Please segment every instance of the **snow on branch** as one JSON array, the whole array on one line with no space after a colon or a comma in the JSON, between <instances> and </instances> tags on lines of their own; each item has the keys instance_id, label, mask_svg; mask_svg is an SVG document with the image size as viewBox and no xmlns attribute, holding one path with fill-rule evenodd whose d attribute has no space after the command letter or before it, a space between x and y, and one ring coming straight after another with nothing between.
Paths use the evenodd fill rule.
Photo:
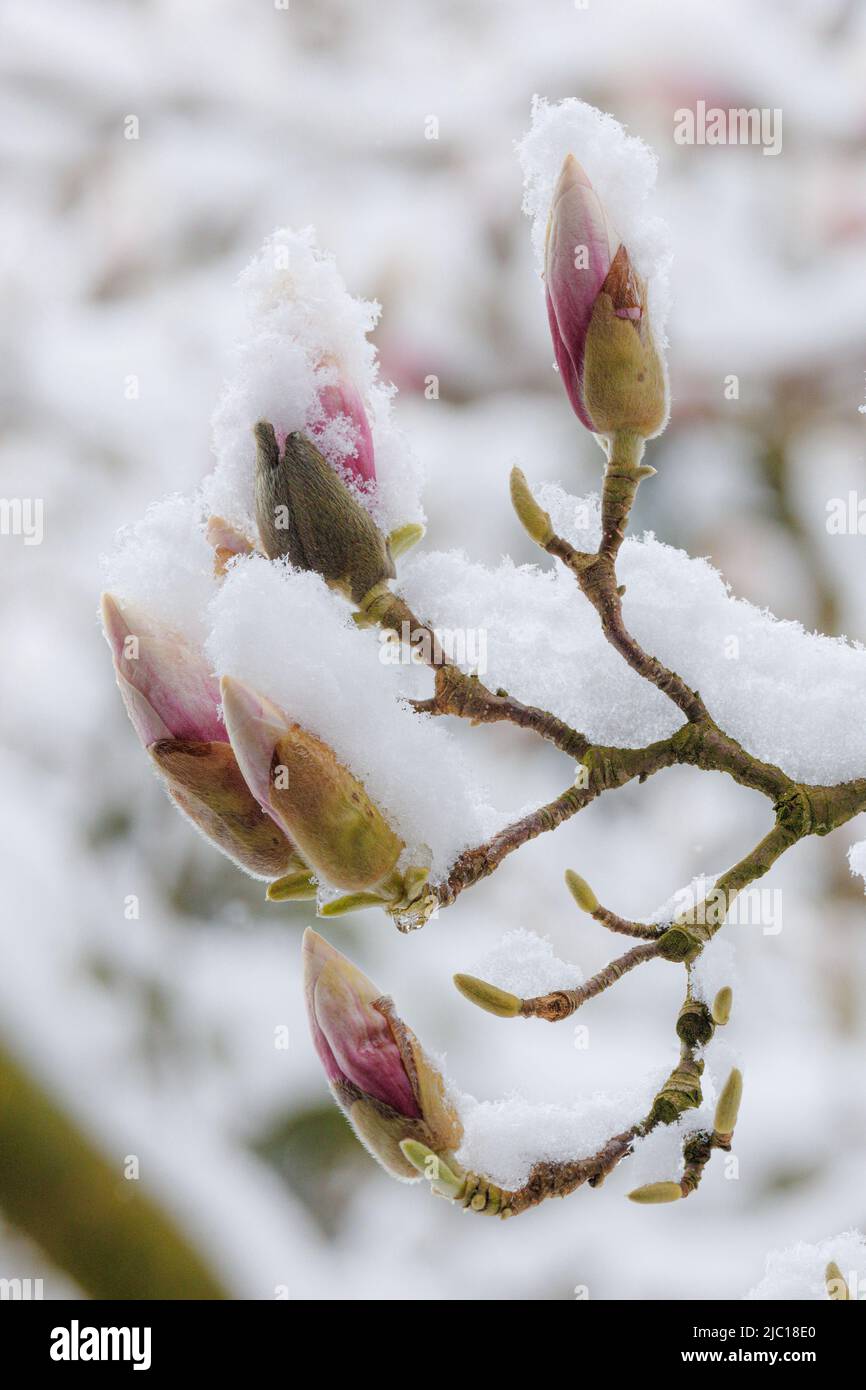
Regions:
<instances>
[{"instance_id":1,"label":"snow on branch","mask_svg":"<svg viewBox=\"0 0 866 1390\"><path fill-rule=\"evenodd\" d=\"M512 933L488 960L454 981L467 1000L516 1028L527 1019L561 1022L635 971L684 967L684 996L673 1025L672 1054L655 1062L649 1083L571 1108L534 1107L521 1097L480 1103L446 1081L385 994L316 932L305 936L306 1000L312 1036L336 1100L371 1153L399 1179L427 1178L436 1192L469 1209L509 1217L585 1185L596 1188L630 1154L643 1182L629 1194L639 1204L684 1200L695 1192L714 1153L729 1153L742 1095L742 1074L715 1034L730 1021L734 996L730 948L719 935L745 894L806 836L827 834L866 809L866 648L809 632L736 598L711 563L627 530L636 492L655 473L644 454L666 424L670 405L664 353L670 262L668 232L652 210L656 157L612 118L578 101L534 102L532 128L519 147L554 353L569 406L605 455L599 495L578 499L553 481L534 492L519 468L509 480L516 518L539 549L539 564L486 567L457 551L405 556L424 534L419 468L393 420L393 388L381 381L371 334L380 307L352 296L311 230L275 232L239 280L249 324L213 422L215 469L196 491L159 502L119 537L101 610L119 687L135 730L173 802L214 847L267 884L270 901L310 900L322 918L379 908L403 933L424 926L536 836L548 834L602 796L675 765L724 774L771 805L773 827L733 865L693 884L644 921L626 919L571 870L564 887L596 928L637 940L587 980L529 932ZM494 807L450 721L510 725L558 750L563 776L547 803L507 809ZM866 843L849 851L851 871L866 878Z\"/></svg>"}]
</instances>

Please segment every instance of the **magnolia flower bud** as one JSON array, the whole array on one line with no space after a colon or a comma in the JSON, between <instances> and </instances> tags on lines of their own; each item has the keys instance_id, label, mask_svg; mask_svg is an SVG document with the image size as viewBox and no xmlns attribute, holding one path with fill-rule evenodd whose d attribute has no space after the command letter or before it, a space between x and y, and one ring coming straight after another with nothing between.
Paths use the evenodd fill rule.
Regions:
<instances>
[{"instance_id":1,"label":"magnolia flower bud","mask_svg":"<svg viewBox=\"0 0 866 1390\"><path fill-rule=\"evenodd\" d=\"M286 556L294 567L320 574L328 583L359 603L375 587L396 575L388 545L366 509L310 441L297 431L287 436L281 457L273 427L262 421L254 429L257 446L255 488L256 518L263 550L270 559Z\"/></svg>"},{"instance_id":2,"label":"magnolia flower bud","mask_svg":"<svg viewBox=\"0 0 866 1390\"><path fill-rule=\"evenodd\" d=\"M147 747L157 739L169 737L207 741L225 739L225 731L218 717L219 689L202 655L176 633L158 626L128 605L124 610L112 595L104 594L100 605L105 637L112 651L117 682L131 721L143 745Z\"/></svg>"},{"instance_id":3,"label":"magnolia flower bud","mask_svg":"<svg viewBox=\"0 0 866 1390\"><path fill-rule=\"evenodd\" d=\"M446 1096L443 1077L428 1060L413 1033L393 1012L393 1006L364 974L313 930L306 930L303 943L305 995L312 1038L335 1097L365 1147L392 1175L405 1180L417 1180L418 1172L401 1150L400 1144L410 1139L446 1156L459 1145L463 1134L459 1117Z\"/></svg>"},{"instance_id":4,"label":"magnolia flower bud","mask_svg":"<svg viewBox=\"0 0 866 1390\"><path fill-rule=\"evenodd\" d=\"M354 892L386 885L405 846L367 795L363 786L338 760L329 746L290 720L276 705L239 681L225 677L222 682L223 709L229 737L244 776L253 793L295 843L306 862L335 887Z\"/></svg>"},{"instance_id":5,"label":"magnolia flower bud","mask_svg":"<svg viewBox=\"0 0 866 1390\"><path fill-rule=\"evenodd\" d=\"M666 421L668 406L665 369L654 340L647 312L646 286L633 268L627 250L611 227L604 208L581 165L570 153L565 159L552 200L545 249L546 301L556 361L573 409L586 427L601 436L629 430L645 439L659 433Z\"/></svg>"},{"instance_id":6,"label":"magnolia flower bud","mask_svg":"<svg viewBox=\"0 0 866 1390\"><path fill-rule=\"evenodd\" d=\"M248 873L267 879L307 870L284 831L263 810L245 782L218 715L219 689L202 656L178 635L135 615L131 609L123 610L113 596L105 594L101 603L104 632L113 654L117 681L131 720L175 804L212 843Z\"/></svg>"}]
</instances>

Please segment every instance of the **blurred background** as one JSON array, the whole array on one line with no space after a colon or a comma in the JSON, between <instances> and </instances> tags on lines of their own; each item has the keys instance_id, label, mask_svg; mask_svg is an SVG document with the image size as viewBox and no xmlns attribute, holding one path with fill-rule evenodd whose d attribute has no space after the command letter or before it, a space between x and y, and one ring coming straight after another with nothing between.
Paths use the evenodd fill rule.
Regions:
<instances>
[{"instance_id":1,"label":"blurred background","mask_svg":"<svg viewBox=\"0 0 866 1390\"><path fill-rule=\"evenodd\" d=\"M825 840L805 842L773 872L785 909L781 933L729 927L737 958L731 1039L747 1077L733 1182L711 1163L698 1196L681 1206L643 1209L624 1200L637 1169L507 1224L464 1219L424 1189L396 1185L361 1150L331 1103L303 1022L298 967L306 907L275 906L175 814L150 772L122 709L96 619L100 556L154 498L191 487L210 468L209 423L241 315L234 280L275 225L314 223L354 293L382 300L382 374L399 385L398 419L427 465L428 547L462 546L478 560L533 559L507 505L509 465L582 493L598 487L600 452L572 417L555 372L512 143L528 128L531 95L578 96L611 112L659 153L658 208L673 227L672 424L650 451L659 476L641 492L633 523L716 563L738 594L808 627L865 640L864 535L827 533L828 502L865 496L863 399L866 344L866 10L852 0L681 0L429 0L409 6L393 0L68 0L63 4L1 3L0 209L2 496L45 500L43 544L3 534L0 606L3 822L0 844L0 1278L42 1279L44 1296L173 1296L222 1290L239 1298L528 1300L740 1297L761 1279L768 1250L866 1225L865 950L863 884L848 875L846 848L865 834L864 817ZM397 1000L400 1013L473 1095L559 1101L639 1083L647 1066L671 1064L681 975L653 965L583 1011L590 1046L578 1049L569 1026L511 1025L469 1008L449 983L514 926L536 931L591 974L617 944L576 911L561 884L566 866L587 873L601 900L625 916L645 916L695 874L726 868L768 827L766 803L721 778L675 768L608 798L521 852L421 933L402 939L373 913L332 925L328 935ZM549 800L570 777L560 755L513 730L460 730L502 804ZM783 151L674 143L674 111L697 103L782 110ZM424 399L426 376L439 377L439 400Z\"/></svg>"}]
</instances>

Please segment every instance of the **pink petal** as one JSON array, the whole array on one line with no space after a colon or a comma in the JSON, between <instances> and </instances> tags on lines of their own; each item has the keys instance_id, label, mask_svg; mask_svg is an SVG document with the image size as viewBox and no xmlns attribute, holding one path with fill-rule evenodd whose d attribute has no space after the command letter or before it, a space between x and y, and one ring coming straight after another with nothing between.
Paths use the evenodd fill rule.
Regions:
<instances>
[{"instance_id":1,"label":"pink petal","mask_svg":"<svg viewBox=\"0 0 866 1390\"><path fill-rule=\"evenodd\" d=\"M132 722L143 744L147 746L158 738L171 737L205 741L225 741L225 732L218 715L219 690L203 656L177 634L168 629L159 627L129 607L124 610L112 595L104 594L101 605L104 633L112 650L118 683ZM137 655L133 654L136 648L129 638L137 638Z\"/></svg>"},{"instance_id":2,"label":"pink petal","mask_svg":"<svg viewBox=\"0 0 866 1390\"><path fill-rule=\"evenodd\" d=\"M305 934L305 984L314 1042L330 1079L334 1081L333 1066L337 1067L339 1074L366 1094L387 1104L402 1115L418 1119L420 1111L398 1048L386 1018L372 1005L382 994L360 970L316 934Z\"/></svg>"},{"instance_id":3,"label":"pink petal","mask_svg":"<svg viewBox=\"0 0 866 1390\"><path fill-rule=\"evenodd\" d=\"M260 804L271 812L271 769L275 744L290 728L290 722L278 707L243 682L231 677L223 677L220 686L223 714L229 739L245 781Z\"/></svg>"},{"instance_id":4,"label":"pink petal","mask_svg":"<svg viewBox=\"0 0 866 1390\"><path fill-rule=\"evenodd\" d=\"M342 464L356 481L362 483L375 481L376 477L373 440L366 411L359 393L350 379L341 375L336 383L325 386L318 392L318 398L326 423L340 416L348 417L351 423L355 440L355 454L346 456ZM311 430L315 434L321 432L321 428Z\"/></svg>"},{"instance_id":5,"label":"pink petal","mask_svg":"<svg viewBox=\"0 0 866 1390\"><path fill-rule=\"evenodd\" d=\"M305 1001L312 1040L330 1082L348 1079L342 1071L316 1018L315 1003L315 988L320 974L326 963L341 956L329 943L311 928L307 928L304 933L302 950L303 960Z\"/></svg>"},{"instance_id":6,"label":"pink petal","mask_svg":"<svg viewBox=\"0 0 866 1390\"><path fill-rule=\"evenodd\" d=\"M582 379L586 337L595 302L606 278L619 242L608 222L603 206L578 161L570 153L565 160L553 195L545 254L545 275L548 309L556 357L571 404L585 425L594 428L582 403ZM577 249L586 247L587 266L575 265Z\"/></svg>"},{"instance_id":7,"label":"pink petal","mask_svg":"<svg viewBox=\"0 0 866 1390\"><path fill-rule=\"evenodd\" d=\"M590 430L594 430L594 425L583 403L581 381L576 364L572 359L561 337L549 290L546 290L546 302L555 358L563 384L573 409L583 424Z\"/></svg>"}]
</instances>

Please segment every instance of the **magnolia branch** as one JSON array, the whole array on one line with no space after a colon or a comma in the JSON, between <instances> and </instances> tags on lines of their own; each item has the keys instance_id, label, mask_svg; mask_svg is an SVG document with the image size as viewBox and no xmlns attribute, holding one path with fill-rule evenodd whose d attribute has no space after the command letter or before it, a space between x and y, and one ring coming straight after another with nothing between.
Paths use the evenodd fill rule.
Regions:
<instances>
[{"instance_id":1,"label":"magnolia branch","mask_svg":"<svg viewBox=\"0 0 866 1390\"><path fill-rule=\"evenodd\" d=\"M726 773L740 784L759 792L772 801L776 822L753 850L723 874L705 899L664 927L628 921L600 904L585 881L570 871L565 878L578 906L610 930L645 939L581 985L522 1000L470 975L454 976L458 988L469 1000L496 1015L562 1021L639 965L656 958L682 962L688 968L723 924L737 895L770 870L780 856L808 834L827 834L866 807L866 778L828 787L798 783L777 767L754 757L715 723L699 694L639 645L625 627L615 562L638 483L649 471L620 461L606 472L602 505L602 537L597 555L577 551L551 530L549 518L537 507L521 475L512 481L512 496L522 522L542 547L570 568L599 615L604 635L635 671L666 694L686 717L686 723L671 737L639 750L586 746L581 755L586 785L569 789L557 799L458 859L437 895L445 906L464 889L495 870L508 853L535 836L560 824L604 792L677 763ZM522 1187L509 1193L470 1173L452 1194L474 1210L513 1216L553 1196L566 1196L586 1183L595 1186L658 1124L676 1123L685 1112L700 1105L703 1061L698 1053L730 1012L730 990L721 990L712 1011L689 991L677 1020L681 1057L643 1120L609 1140L594 1156L567 1162L537 1162ZM714 1129L685 1135L681 1180L651 1183L630 1194L636 1202L653 1203L683 1199L696 1190L714 1150L729 1151L743 1083L736 1070L728 1079L717 1108ZM432 713L450 713L484 722L490 693L453 669L437 672L436 694L426 707Z\"/></svg>"}]
</instances>

